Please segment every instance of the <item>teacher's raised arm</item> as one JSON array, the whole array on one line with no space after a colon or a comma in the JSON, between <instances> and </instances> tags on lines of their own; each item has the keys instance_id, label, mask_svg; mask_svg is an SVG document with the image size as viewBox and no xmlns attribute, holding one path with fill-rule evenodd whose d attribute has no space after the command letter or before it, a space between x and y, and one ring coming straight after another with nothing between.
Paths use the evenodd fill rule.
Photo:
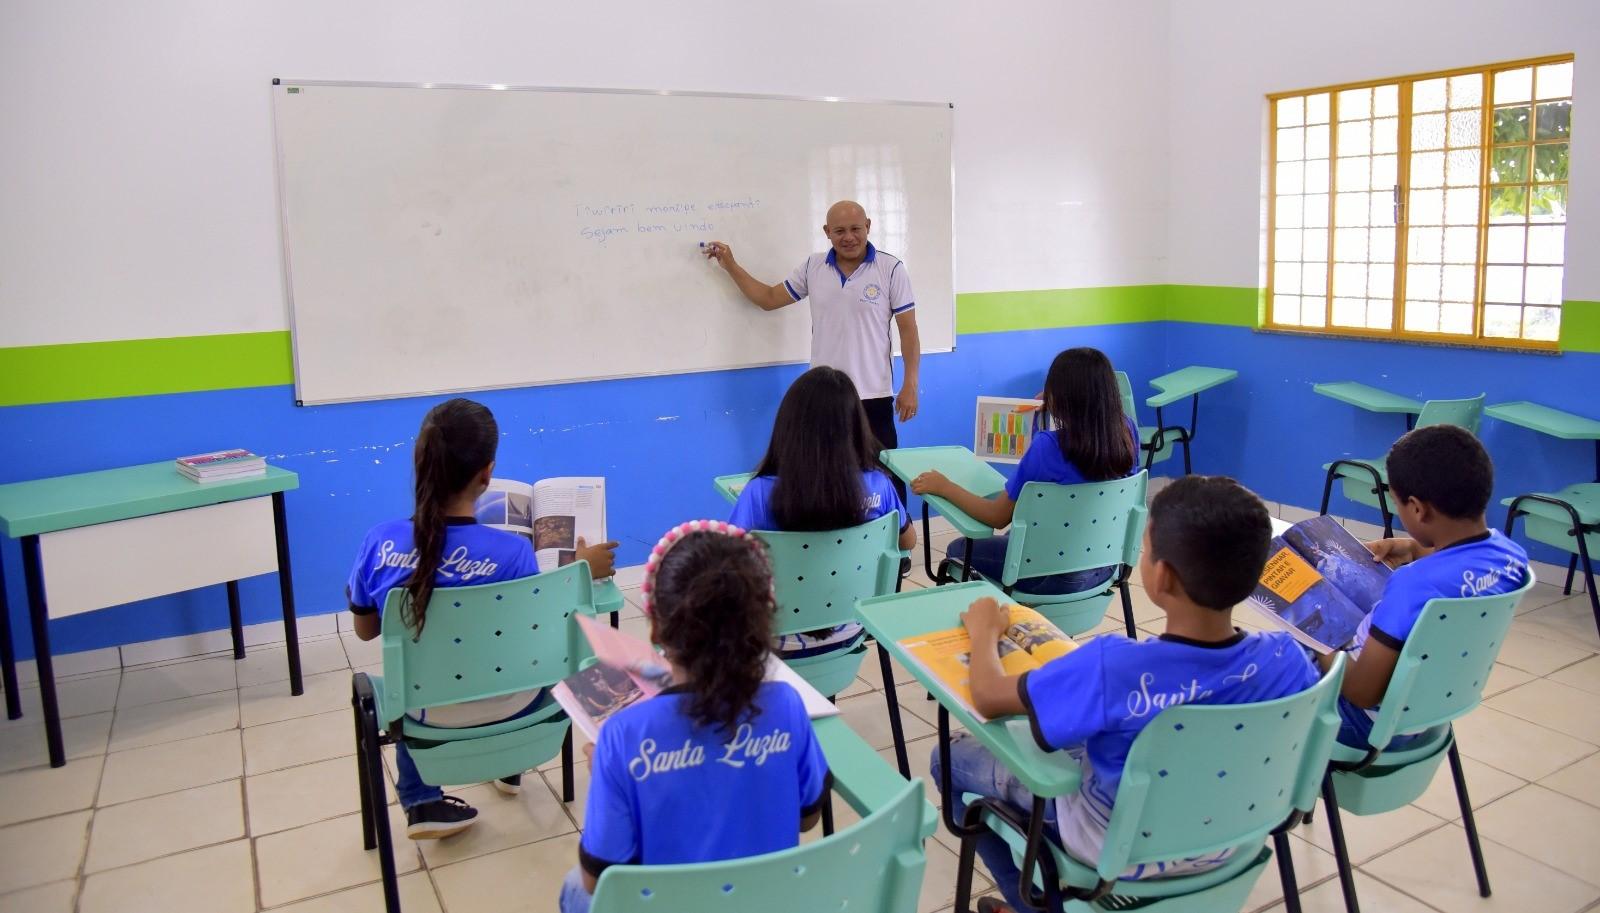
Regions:
<instances>
[{"instance_id":1,"label":"teacher's raised arm","mask_svg":"<svg viewBox=\"0 0 1600 913\"><path fill-rule=\"evenodd\" d=\"M753 303L765 310L776 310L799 300L798 296L792 296L784 283L768 285L754 278L735 260L730 246L721 241L702 242L702 249L705 256L721 265L734 281L742 293Z\"/></svg>"}]
</instances>

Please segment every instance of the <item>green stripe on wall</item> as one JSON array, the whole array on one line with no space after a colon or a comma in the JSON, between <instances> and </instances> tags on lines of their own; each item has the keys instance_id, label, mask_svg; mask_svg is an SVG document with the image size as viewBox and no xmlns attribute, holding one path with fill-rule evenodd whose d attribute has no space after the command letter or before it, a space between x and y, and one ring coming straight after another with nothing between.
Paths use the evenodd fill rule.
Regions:
<instances>
[{"instance_id":1,"label":"green stripe on wall","mask_svg":"<svg viewBox=\"0 0 1600 913\"><path fill-rule=\"evenodd\" d=\"M0 348L0 406L4 406L290 384L293 380L290 334L286 331Z\"/></svg>"},{"instance_id":2,"label":"green stripe on wall","mask_svg":"<svg viewBox=\"0 0 1600 913\"><path fill-rule=\"evenodd\" d=\"M1264 290L1251 288L1185 285L1170 285L1160 287L1166 290L1166 319L1176 321L1250 327L1259 326L1264 312Z\"/></svg>"},{"instance_id":3,"label":"green stripe on wall","mask_svg":"<svg viewBox=\"0 0 1600 913\"><path fill-rule=\"evenodd\" d=\"M1563 305L1561 341L1561 348L1565 351L1600 352L1600 301L1566 300Z\"/></svg>"},{"instance_id":4,"label":"green stripe on wall","mask_svg":"<svg viewBox=\"0 0 1600 913\"><path fill-rule=\"evenodd\" d=\"M957 335L963 334L1156 321L1165 319L1167 285L1143 285L1093 288L957 294Z\"/></svg>"}]
</instances>

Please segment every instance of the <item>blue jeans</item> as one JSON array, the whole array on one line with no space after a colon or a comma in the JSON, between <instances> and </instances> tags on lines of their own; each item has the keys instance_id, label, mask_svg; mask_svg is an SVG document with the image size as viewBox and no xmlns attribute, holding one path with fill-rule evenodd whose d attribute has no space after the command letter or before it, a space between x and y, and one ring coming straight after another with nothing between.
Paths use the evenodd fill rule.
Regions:
<instances>
[{"instance_id":1,"label":"blue jeans","mask_svg":"<svg viewBox=\"0 0 1600 913\"><path fill-rule=\"evenodd\" d=\"M1108 566L1084 571L1022 579L1016 585L1015 589L1023 593L1047 596L1070 594L1092 589L1111 580L1117 568ZM972 540L973 546L970 566L973 571L996 581L1001 578L1009 537L1004 534L984 539ZM947 547L947 557L959 562L966 553L967 540L958 537Z\"/></svg>"},{"instance_id":2,"label":"blue jeans","mask_svg":"<svg viewBox=\"0 0 1600 913\"><path fill-rule=\"evenodd\" d=\"M441 799L444 794L440 787L424 783L410 755L404 740L395 742L397 775L395 787L398 800L403 809L407 809ZM507 721L527 716L544 705L550 689L542 689L526 707L506 718Z\"/></svg>"},{"instance_id":3,"label":"blue jeans","mask_svg":"<svg viewBox=\"0 0 1600 913\"><path fill-rule=\"evenodd\" d=\"M951 766L950 770L952 795L944 798L951 804L955 820L962 821L966 806L962 799L963 794L972 793L998 799L1014 807L1024 818L1031 814L1034 795L977 740L964 734L957 734L950 743ZM976 848L1009 906L1014 910L1025 910L1020 893L1020 870L1014 861L1010 847L1001 837L986 828L976 839ZM1059 843L1056 804L1052 801L1045 804L1045 836ZM940 750L936 746L929 762L933 785L937 790L942 783ZM572 913L564 907L562 913Z\"/></svg>"},{"instance_id":4,"label":"blue jeans","mask_svg":"<svg viewBox=\"0 0 1600 913\"><path fill-rule=\"evenodd\" d=\"M1338 710L1342 721L1336 740L1343 745L1364 750L1370 747L1369 738L1374 720L1368 714L1366 710L1356 706L1341 695L1338 700ZM1418 732L1408 733L1396 733L1382 749L1386 752L1392 752L1406 750L1437 738L1448 723Z\"/></svg>"},{"instance_id":5,"label":"blue jeans","mask_svg":"<svg viewBox=\"0 0 1600 913\"><path fill-rule=\"evenodd\" d=\"M559 913L588 913L594 896L584 888L580 867L574 866L567 874L561 886L559 897Z\"/></svg>"}]
</instances>

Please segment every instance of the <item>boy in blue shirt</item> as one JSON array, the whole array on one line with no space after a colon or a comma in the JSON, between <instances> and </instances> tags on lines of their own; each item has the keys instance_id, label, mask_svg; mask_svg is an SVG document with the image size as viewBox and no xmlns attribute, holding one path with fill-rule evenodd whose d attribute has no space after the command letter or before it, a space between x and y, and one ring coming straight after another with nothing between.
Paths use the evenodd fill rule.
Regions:
<instances>
[{"instance_id":1,"label":"boy in blue shirt","mask_svg":"<svg viewBox=\"0 0 1600 913\"><path fill-rule=\"evenodd\" d=\"M1303 691L1318 680L1317 670L1288 633L1247 633L1232 626L1231 609L1253 591L1268 555L1272 532L1268 512L1256 496L1229 478L1186 476L1165 487L1152 501L1140 565L1144 588L1167 616L1164 634L1141 642L1106 633L1031 673L1004 675L998 656L998 639L1008 620L1008 610L991 599L976 601L962 617L973 643L970 682L976 710L989 718L1026 713L1036 742L1046 751L1067 750L1083 768L1080 790L1058 799L1046 814L1046 832L1076 858L1092 867L1098 860L1124 764L1135 738L1164 708L1184 703L1228 704L1264 701ZM976 740L962 735L951 742L952 797L958 819L965 808L959 796L967 791L1001 799L1025 814L1033 799L1027 789ZM978 839L978 850L1012 909L1020 909L1019 871L1005 842L988 832ZM1232 853L1226 851L1205 857L1137 866L1121 877L1137 878L1186 873L1218 865ZM936 750L931 763L934 782L940 782L942 760ZM980 913L1005 909L989 898L978 903Z\"/></svg>"},{"instance_id":2,"label":"boy in blue shirt","mask_svg":"<svg viewBox=\"0 0 1600 913\"><path fill-rule=\"evenodd\" d=\"M1528 573L1526 550L1486 524L1485 512L1493 488L1493 465L1486 451L1472 433L1451 424L1417 428L1396 441L1385 460L1395 514L1413 538L1380 540L1368 544L1376 559L1395 567L1373 612L1362 621L1348 650L1354 660L1347 666L1339 703L1342 721L1339 742L1358 748L1369 748L1367 739L1404 643L1429 599L1503 594L1519 589ZM1413 733L1395 736L1386 747L1396 750L1429 735Z\"/></svg>"}]
</instances>

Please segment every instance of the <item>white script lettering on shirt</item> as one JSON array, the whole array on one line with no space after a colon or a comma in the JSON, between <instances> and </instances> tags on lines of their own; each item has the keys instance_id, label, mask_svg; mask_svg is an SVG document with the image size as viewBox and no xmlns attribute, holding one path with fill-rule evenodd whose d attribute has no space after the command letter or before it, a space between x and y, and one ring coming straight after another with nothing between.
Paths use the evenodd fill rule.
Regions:
<instances>
[{"instance_id":1,"label":"white script lettering on shirt","mask_svg":"<svg viewBox=\"0 0 1600 913\"><path fill-rule=\"evenodd\" d=\"M882 503L882 494L874 492L868 495L864 500L864 506L867 511L873 511L879 509Z\"/></svg>"},{"instance_id":2,"label":"white script lettering on shirt","mask_svg":"<svg viewBox=\"0 0 1600 913\"><path fill-rule=\"evenodd\" d=\"M500 566L490 558L471 560L466 546L461 546L442 559L438 573L447 579L458 579L465 581L494 574ZM397 551L393 540L385 540L378 549L376 567L381 568L385 567L414 570L419 562L419 555L416 548L404 553Z\"/></svg>"},{"instance_id":3,"label":"white script lettering on shirt","mask_svg":"<svg viewBox=\"0 0 1600 913\"><path fill-rule=\"evenodd\" d=\"M1127 701L1128 714L1123 720L1142 718L1171 706L1195 702L1212 696L1213 692L1209 689L1202 688L1197 679L1192 679L1188 686L1176 691L1151 693L1149 689L1155 678L1154 674L1146 672L1141 675L1138 689L1129 693Z\"/></svg>"},{"instance_id":4,"label":"white script lettering on shirt","mask_svg":"<svg viewBox=\"0 0 1600 913\"><path fill-rule=\"evenodd\" d=\"M698 767L704 763L705 753L701 747L686 738L681 748L658 752L656 740L647 738L640 742L638 756L628 763L628 772L637 781L642 782L653 773L662 773Z\"/></svg>"},{"instance_id":5,"label":"white script lettering on shirt","mask_svg":"<svg viewBox=\"0 0 1600 913\"><path fill-rule=\"evenodd\" d=\"M1463 583L1459 591L1460 597L1469 597L1476 596L1493 587L1505 576L1513 574L1521 575L1522 566L1515 558L1511 558L1506 561L1504 567L1492 569L1483 575L1475 575L1470 569L1462 572Z\"/></svg>"},{"instance_id":6,"label":"white script lettering on shirt","mask_svg":"<svg viewBox=\"0 0 1600 913\"><path fill-rule=\"evenodd\" d=\"M734 739L724 744L724 755L716 760L720 763L737 768L743 768L747 759L753 759L756 766L761 766L770 754L780 754L788 751L790 747L790 736L788 732L777 729L758 737L754 736L752 727L748 724L741 724L736 731Z\"/></svg>"},{"instance_id":7,"label":"white script lettering on shirt","mask_svg":"<svg viewBox=\"0 0 1600 913\"><path fill-rule=\"evenodd\" d=\"M655 739L645 738L640 743L638 756L628 762L628 773L637 781L645 781L651 774L671 772L699 767L705 763L706 756L703 748L686 738L682 747L660 752ZM736 768L743 768L747 761L753 760L756 766L761 766L770 755L787 752L792 744L789 733L775 728L767 734L756 736L751 725L747 723L739 725L733 739L725 743L723 755L715 760L719 763Z\"/></svg>"}]
</instances>

